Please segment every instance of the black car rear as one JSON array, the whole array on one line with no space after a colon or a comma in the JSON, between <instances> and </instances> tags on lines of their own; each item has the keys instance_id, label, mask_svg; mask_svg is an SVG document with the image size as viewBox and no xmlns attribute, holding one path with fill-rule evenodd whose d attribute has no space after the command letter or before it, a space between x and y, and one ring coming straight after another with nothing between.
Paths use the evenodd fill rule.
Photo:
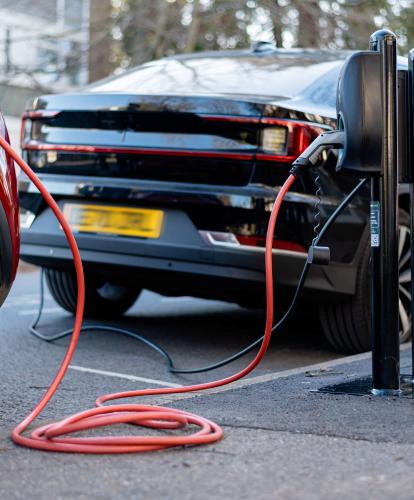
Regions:
<instances>
[{"instance_id":1,"label":"black car rear","mask_svg":"<svg viewBox=\"0 0 414 500\"><path fill-rule=\"evenodd\" d=\"M144 287L167 295L189 295L226 300L255 306L260 305L264 295L263 247L269 213L279 187L286 177L292 162L321 131L334 127L336 80L346 54L315 51L272 50L264 52L228 52L170 58L144 65L125 74L96 84L77 94L43 96L35 100L24 116L22 146L27 160L63 208L74 228L86 268L90 297L88 313L92 315L119 314L125 311ZM334 304L352 301L357 287L361 259L366 247L366 205L363 197L354 202L324 241L331 246L332 262L328 267L314 267L307 281L305 293L308 299L322 304ZM23 208L22 259L46 268L49 286L56 300L66 309L73 310L75 293L70 256L62 232L38 194L23 178L20 183L21 204ZM315 195L314 179L311 173L295 185L284 206L274 245L275 276L282 292L277 295L286 301L295 286L313 236ZM334 173L335 158L328 157L320 173L322 218L328 216L356 182Z\"/></svg>"}]
</instances>

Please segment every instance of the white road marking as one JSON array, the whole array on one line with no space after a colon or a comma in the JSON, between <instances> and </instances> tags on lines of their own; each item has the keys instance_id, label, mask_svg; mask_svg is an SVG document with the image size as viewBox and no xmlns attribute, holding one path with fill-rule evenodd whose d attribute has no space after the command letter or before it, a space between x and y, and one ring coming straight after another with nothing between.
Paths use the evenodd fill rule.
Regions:
<instances>
[{"instance_id":1,"label":"white road marking","mask_svg":"<svg viewBox=\"0 0 414 500\"><path fill-rule=\"evenodd\" d=\"M59 307L51 307L49 308L45 308L42 310L42 314L50 314L59 312L63 312L63 309ZM27 309L29 310L25 310L19 311L17 312L18 316L22 316L35 315L38 311L38 309Z\"/></svg>"},{"instance_id":2,"label":"white road marking","mask_svg":"<svg viewBox=\"0 0 414 500\"><path fill-rule=\"evenodd\" d=\"M8 300L4 303L2 307L20 307L24 306L37 305L39 304L39 300L38 298L34 299L27 299L21 298L23 299L17 299L17 298L13 300Z\"/></svg>"},{"instance_id":3,"label":"white road marking","mask_svg":"<svg viewBox=\"0 0 414 500\"><path fill-rule=\"evenodd\" d=\"M39 303L39 294L34 294L30 295L26 295L20 296L13 295L8 297L6 301L2 306L2 308L18 308L20 309L25 306L27 307L34 306L38 307ZM56 304L48 295L45 299L45 304L56 305Z\"/></svg>"},{"instance_id":4,"label":"white road marking","mask_svg":"<svg viewBox=\"0 0 414 500\"><path fill-rule=\"evenodd\" d=\"M70 365L69 368L73 370L82 372L89 373L111 377L119 378L128 380L142 382L154 385L158 385L164 387L169 387L176 388L183 387L179 384L177 384L160 380L147 378L138 376L102 370L89 368L76 365Z\"/></svg>"}]
</instances>

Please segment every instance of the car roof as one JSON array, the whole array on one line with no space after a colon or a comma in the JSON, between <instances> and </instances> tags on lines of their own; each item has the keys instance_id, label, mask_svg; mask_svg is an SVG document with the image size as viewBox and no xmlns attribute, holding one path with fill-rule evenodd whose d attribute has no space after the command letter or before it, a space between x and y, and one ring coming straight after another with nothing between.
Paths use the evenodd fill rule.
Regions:
<instances>
[{"instance_id":1,"label":"car roof","mask_svg":"<svg viewBox=\"0 0 414 500\"><path fill-rule=\"evenodd\" d=\"M349 50L315 49L316 48L278 48L271 44L264 43L257 48L247 49L235 49L206 51L180 54L176 54L163 58L168 59L186 60L206 58L218 58L227 57L236 58L257 57L257 58L269 56L288 58L307 58L315 61L338 60L344 60L355 51Z\"/></svg>"},{"instance_id":2,"label":"car roof","mask_svg":"<svg viewBox=\"0 0 414 500\"><path fill-rule=\"evenodd\" d=\"M254 96L255 98L270 99L290 98L301 93L307 87L326 74L333 71L337 76L344 61L351 53L350 51L338 51L314 49L281 49L262 47L258 50L232 50L205 52L171 56L135 67L121 74L90 85L85 90L92 92L123 92L143 94L184 95L199 95Z\"/></svg>"}]
</instances>

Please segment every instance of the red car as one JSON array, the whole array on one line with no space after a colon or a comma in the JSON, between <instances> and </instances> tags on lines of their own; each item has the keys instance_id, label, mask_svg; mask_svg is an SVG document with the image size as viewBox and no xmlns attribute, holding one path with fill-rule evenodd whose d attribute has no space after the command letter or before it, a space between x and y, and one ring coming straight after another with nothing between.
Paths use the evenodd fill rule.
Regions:
<instances>
[{"instance_id":1,"label":"red car","mask_svg":"<svg viewBox=\"0 0 414 500\"><path fill-rule=\"evenodd\" d=\"M16 174L13 160L0 147L0 246L0 305L4 302L15 278L18 264L20 241L19 234L18 199ZM6 125L3 117L0 112L0 135L9 142L9 137Z\"/></svg>"}]
</instances>

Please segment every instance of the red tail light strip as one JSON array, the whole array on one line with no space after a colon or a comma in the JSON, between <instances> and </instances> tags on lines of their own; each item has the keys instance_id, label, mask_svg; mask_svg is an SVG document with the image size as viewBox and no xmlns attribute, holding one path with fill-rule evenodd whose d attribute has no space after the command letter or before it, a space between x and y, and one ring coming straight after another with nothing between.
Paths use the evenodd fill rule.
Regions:
<instances>
[{"instance_id":1,"label":"red tail light strip","mask_svg":"<svg viewBox=\"0 0 414 500\"><path fill-rule=\"evenodd\" d=\"M22 149L36 151L57 151L83 153L99 153L118 154L141 155L168 156L194 157L207 158L218 158L240 160L254 160L254 153L235 153L215 151L203 151L158 149L119 147L102 146L55 144L50 144L38 143L30 140L29 142L22 144Z\"/></svg>"},{"instance_id":2,"label":"red tail light strip","mask_svg":"<svg viewBox=\"0 0 414 500\"><path fill-rule=\"evenodd\" d=\"M288 155L274 155L267 153L257 153L256 155L256 159L260 161L274 162L281 163L288 163L286 164L293 163L293 162L299 155L290 156Z\"/></svg>"},{"instance_id":3,"label":"red tail light strip","mask_svg":"<svg viewBox=\"0 0 414 500\"><path fill-rule=\"evenodd\" d=\"M121 147L83 145L57 144L47 144L34 141L24 142L24 135L25 123L27 119L34 120L52 118L58 115L59 111L38 110L26 112L23 116L22 125L21 144L22 150L43 151L55 151L85 153L95 153L168 156L228 159L244 161L250 161L254 160L283 163L292 163L312 141L319 134L327 128L309 123L276 118L264 118L240 116L210 115L198 115L203 119L209 121L252 124L257 125L286 127L288 134L287 154L283 155L277 155L260 151L255 153L241 152L208 151L167 149Z\"/></svg>"}]
</instances>

